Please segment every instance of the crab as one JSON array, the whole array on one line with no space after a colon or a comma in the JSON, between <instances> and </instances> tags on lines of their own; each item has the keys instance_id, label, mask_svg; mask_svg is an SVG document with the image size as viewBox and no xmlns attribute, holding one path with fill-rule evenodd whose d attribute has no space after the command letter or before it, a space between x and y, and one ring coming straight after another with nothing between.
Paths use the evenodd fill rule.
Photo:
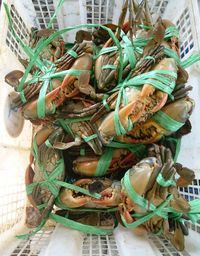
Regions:
<instances>
[{"instance_id":1,"label":"crab","mask_svg":"<svg viewBox=\"0 0 200 256\"><path fill-rule=\"evenodd\" d=\"M173 102L164 106L159 113L154 115L149 119L145 122L137 124L132 130L125 135L119 136L116 139L121 142L130 143L135 143L135 144L139 143L150 144L155 142L159 140L164 134L164 136L168 136L177 131L180 129L180 125L170 130L170 127L167 128L163 122L161 122L162 118L158 118L158 114L159 115L163 113L167 115L170 118L178 122L183 126L191 115L194 108L194 102L191 98L187 97L186 97L179 100L177 100Z\"/></svg>"},{"instance_id":2,"label":"crab","mask_svg":"<svg viewBox=\"0 0 200 256\"><path fill-rule=\"evenodd\" d=\"M105 178L100 178L96 179L92 178L94 179L81 179L74 182L74 185L82 187L88 189L92 193L96 192L100 193L101 197L100 199L96 199L91 197L92 196L84 195L81 193L74 190L68 189L62 189L59 195L59 199L66 207L71 208L77 208L81 207L88 208L102 208L113 207L118 205L120 201L120 196L121 186L119 182L114 182L109 179Z\"/></svg>"},{"instance_id":3,"label":"crab","mask_svg":"<svg viewBox=\"0 0 200 256\"><path fill-rule=\"evenodd\" d=\"M155 145L149 149L149 154L150 156L142 160L128 171L122 181L122 202L119 206L119 208L122 218L126 223L131 224L138 220L138 214L144 216L149 213L154 212L156 207L160 208L164 205L168 207L172 207L176 212L184 214L190 212L190 205L179 193L177 189L175 177L176 171L170 150L162 146L160 147ZM169 224L170 218L173 218L170 212L166 215L162 215L162 209L158 214L154 214L146 221L138 227L149 232L159 232L163 227L164 236L166 236L178 250L183 250L184 246L184 234L178 223L173 233L170 229ZM130 190L134 190L135 196L131 195ZM161 183L161 178L165 182Z\"/></svg>"},{"instance_id":4,"label":"crab","mask_svg":"<svg viewBox=\"0 0 200 256\"><path fill-rule=\"evenodd\" d=\"M125 149L114 149L112 152L112 158L109 166L107 170L105 170L104 175L106 175L115 172L125 170L130 167L138 161L138 159L137 155ZM97 175L96 172L100 159L100 157L98 156L92 155L94 156L80 156L73 161L73 168L74 172L78 174L83 176L92 177Z\"/></svg>"},{"instance_id":5,"label":"crab","mask_svg":"<svg viewBox=\"0 0 200 256\"><path fill-rule=\"evenodd\" d=\"M61 151L57 150L45 143L48 138L50 145L63 136L63 132L61 128L52 131L51 127L45 127L36 134L33 144L34 144L33 152L30 157L30 163L26 170L25 180L27 192L27 195L29 203L27 207L26 223L28 227L34 227L38 226L43 219L47 218L53 207L55 199L59 193L60 187L55 181L63 181L65 176L65 169L63 157Z\"/></svg>"}]
</instances>

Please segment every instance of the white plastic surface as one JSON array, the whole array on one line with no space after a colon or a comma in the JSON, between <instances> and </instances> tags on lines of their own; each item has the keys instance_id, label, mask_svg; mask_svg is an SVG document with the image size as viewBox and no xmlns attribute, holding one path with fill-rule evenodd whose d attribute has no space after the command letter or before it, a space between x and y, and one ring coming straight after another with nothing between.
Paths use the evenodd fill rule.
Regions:
<instances>
[{"instance_id":1,"label":"white plastic surface","mask_svg":"<svg viewBox=\"0 0 200 256\"><path fill-rule=\"evenodd\" d=\"M32 128L30 123L26 122L22 134L16 139L11 138L7 133L2 121L6 96L12 90L4 81L4 76L9 72L15 69L24 69L17 60L14 53L10 50L6 44L7 30L7 21L4 14L4 10L2 8L0 18L0 103L0 118L1 122L0 129L0 234L0 255L9 255L13 256L22 255L26 256L31 255L51 256L55 255L66 256L76 255L89 256L122 256L143 255L147 256L156 255L181 255L186 256L190 255L195 256L199 255L200 247L199 243L200 223L194 225L190 224L190 236L186 238L186 250L182 253L177 252L165 239L155 236L143 237L139 237L135 235L130 231L119 226L114 232L113 236L95 236L82 234L81 232L71 230L58 225L54 228L50 228L44 229L28 241L22 241L15 238L15 235L25 232L23 224L24 209L25 203L24 172L28 162L29 152L31 141ZM190 76L188 84L193 85L193 90L190 95L195 100L197 104L191 119L193 127L192 133L183 138L180 155L178 160L184 165L196 170L197 178L197 183L191 185L189 191L181 191L185 196L192 197L199 196L200 192L199 173L200 138L199 134L200 108L199 100L200 96L200 82L199 64L195 64L193 67L188 69ZM191 27L191 35L189 31L186 36L182 38L182 44L191 44L190 38L194 44L185 57L189 56L194 51L199 51L200 40L199 11L200 1L194 0L181 0L177 1L171 0L151 0L152 5L150 10L156 10L158 14L163 13L163 16L181 24L184 17L182 15L186 9L189 13L189 20ZM104 15L108 22L110 16L115 23L119 15L121 6L123 1L113 1L113 13L106 9L112 1L112 0L66 0L57 17L57 22L60 28L85 23L89 20L90 14L92 9L92 19L101 20L101 14L98 10L98 19L94 14L94 8L105 5ZM40 15L46 23L52 14L51 9L53 9L52 0L7 0L9 5L13 4L29 31L31 27L42 26ZM65 40L74 41L74 33L64 35ZM43 5L48 2L52 5L44 11ZM58 0L53 0L54 10ZM180 29L183 29L182 24Z\"/></svg>"}]
</instances>

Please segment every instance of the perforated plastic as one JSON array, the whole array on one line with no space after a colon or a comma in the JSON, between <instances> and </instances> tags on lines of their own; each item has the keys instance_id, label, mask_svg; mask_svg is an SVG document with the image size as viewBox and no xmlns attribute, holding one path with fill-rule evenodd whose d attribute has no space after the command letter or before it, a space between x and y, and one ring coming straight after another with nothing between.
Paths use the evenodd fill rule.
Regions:
<instances>
[{"instance_id":1,"label":"perforated plastic","mask_svg":"<svg viewBox=\"0 0 200 256\"><path fill-rule=\"evenodd\" d=\"M58 226L57 227L45 228L28 240L17 240L14 235L24 232L23 220L25 201L24 174L28 161L31 136L31 127L27 121L22 134L19 138L13 140L6 134L5 127L0 127L0 150L1 154L0 159L0 255L9 255L13 256L22 255L26 256L31 255L43 255L47 256L56 255L109 256L156 255L198 256L200 247L196 241L198 240L200 231L200 220L195 224L187 223L193 233L191 239L186 241L187 251L181 252L177 252L175 249L165 238L153 235L143 238L134 236L131 231L128 231L120 227L110 236L83 235L82 233ZM182 0L177 2L170 0L151 0L151 11L163 16L169 18L175 22L180 30L181 38L181 57L183 58L194 51L199 51L199 27L196 21L199 21L199 5L197 0ZM109 0L66 0L54 24L54 28L82 23L110 23L116 21L123 1ZM20 38L28 42L28 35L31 27L45 28L53 13L58 0L29 0L23 1L9 0L8 3L11 7L11 14L13 18L14 28ZM192 118L193 132L183 142L180 157L180 162L184 162L188 167L196 169L196 178L193 183L187 188L180 189L180 192L189 200L195 199L200 197L200 186L199 165L197 158L200 152L200 138L197 131L199 130L199 99L200 95L199 84L199 80L200 76L195 69L190 69L190 83L194 86L194 91L191 95L197 102L197 107ZM1 11L0 29L1 33L0 43L0 77L1 81L0 92L0 113L4 112L4 100L11 89L4 83L3 78L8 72L16 68L22 68L17 60L18 57L24 57L19 45L10 33L3 8ZM67 40L72 37L66 35Z\"/></svg>"}]
</instances>

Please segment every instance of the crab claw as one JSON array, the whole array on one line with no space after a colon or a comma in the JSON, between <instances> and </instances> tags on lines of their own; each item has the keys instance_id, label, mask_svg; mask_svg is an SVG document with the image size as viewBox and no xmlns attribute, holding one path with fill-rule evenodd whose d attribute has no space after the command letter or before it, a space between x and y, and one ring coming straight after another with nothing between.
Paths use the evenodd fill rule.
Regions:
<instances>
[{"instance_id":1,"label":"crab claw","mask_svg":"<svg viewBox=\"0 0 200 256\"><path fill-rule=\"evenodd\" d=\"M77 208L83 206L88 203L91 199L89 196L82 195L78 195L76 192L69 189L64 189L60 191L60 196L59 196L61 201L66 207L73 208Z\"/></svg>"},{"instance_id":2,"label":"crab claw","mask_svg":"<svg viewBox=\"0 0 200 256\"><path fill-rule=\"evenodd\" d=\"M175 163L174 166L177 172L180 176L177 180L176 183L178 187L185 187L191 184L195 177L195 175L194 171L186 167L183 167L182 164L178 163Z\"/></svg>"},{"instance_id":3,"label":"crab claw","mask_svg":"<svg viewBox=\"0 0 200 256\"><path fill-rule=\"evenodd\" d=\"M111 187L104 190L99 194L101 194L101 198L99 199L92 199L92 202L98 205L101 205L106 207L110 207L117 206L121 201L121 195L120 197L121 187L120 182L113 182L112 186Z\"/></svg>"},{"instance_id":4,"label":"crab claw","mask_svg":"<svg viewBox=\"0 0 200 256\"><path fill-rule=\"evenodd\" d=\"M139 124L134 127L130 132L125 135L117 137L117 140L122 142L131 143L141 143L148 144L153 143L159 140L163 135L167 136L175 132L175 130L171 131L167 130L163 125L164 124L159 123L158 119L153 117L149 120L148 120L144 123ZM162 112L166 114L172 119L178 122L183 124L187 121L191 114L193 110L194 106L194 102L191 98L187 97L182 99L181 99L169 104L162 108ZM176 132L179 129L177 128Z\"/></svg>"},{"instance_id":5,"label":"crab claw","mask_svg":"<svg viewBox=\"0 0 200 256\"><path fill-rule=\"evenodd\" d=\"M119 108L118 117L121 123L125 130L129 129L128 128L129 118L131 118L131 121L134 122L138 120L144 112L145 104L144 104L136 99L139 97L140 92L139 90L135 90L135 92L134 99L125 106L120 109ZM106 143L108 142L110 138L114 137L116 135L115 126L115 121L114 115L115 117L115 113L114 111L110 112L107 116L101 123L98 130L103 141Z\"/></svg>"},{"instance_id":6,"label":"crab claw","mask_svg":"<svg viewBox=\"0 0 200 256\"><path fill-rule=\"evenodd\" d=\"M61 94L61 87L59 87L55 89L47 94L45 98L45 115L49 115L54 113L55 111L55 107L58 107L64 100L64 95ZM24 108L23 106L22 111L24 118L32 120L38 119L38 99L36 99L24 105Z\"/></svg>"},{"instance_id":7,"label":"crab claw","mask_svg":"<svg viewBox=\"0 0 200 256\"><path fill-rule=\"evenodd\" d=\"M19 80L24 74L25 73L19 70L15 70L10 72L5 76L5 82L12 86L16 91L18 84L19 86Z\"/></svg>"}]
</instances>

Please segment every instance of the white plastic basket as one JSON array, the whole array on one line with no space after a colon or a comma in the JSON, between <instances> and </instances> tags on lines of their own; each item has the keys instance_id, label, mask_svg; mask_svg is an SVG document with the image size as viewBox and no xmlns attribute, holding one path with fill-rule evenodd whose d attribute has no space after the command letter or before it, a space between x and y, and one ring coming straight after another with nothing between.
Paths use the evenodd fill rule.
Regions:
<instances>
[{"instance_id":1,"label":"white plastic basket","mask_svg":"<svg viewBox=\"0 0 200 256\"><path fill-rule=\"evenodd\" d=\"M9 31L8 24L4 9L1 5L0 22L0 117L1 122L0 129L0 247L0 255L24 256L49 255L69 256L73 255L92 256L102 256L157 255L182 255L187 256L192 255L199 256L200 246L199 242L200 224L198 221L196 225L190 224L190 235L186 239L186 251L182 252L177 252L169 242L162 237L151 235L147 237L139 237L135 235L130 231L120 226L114 231L113 235L107 236L103 236L87 235L80 232L68 229L60 225L55 226L50 223L34 236L26 240L19 240L14 236L26 231L24 224L24 212L26 199L24 181L24 175L28 160L31 141L32 127L30 122L25 122L24 128L20 136L16 138L12 138L8 135L4 123L5 104L7 96L11 90L9 86L4 82L4 76L9 72L15 69L23 68L16 58L23 57L23 52L18 44ZM200 31L199 33L200 3L196 0L181 0L177 1L169 0L149 0L151 10L159 15L168 18L177 24L182 36L181 41L181 52L183 59L194 51L199 51L199 47ZM59 28L76 25L82 23L103 23L116 22L120 12L123 1L111 0L66 0L63 6L58 14L54 24L55 28ZM180 192L190 200L200 197L200 188L199 159L200 149L199 120L200 106L199 102L200 94L199 80L200 76L198 63L188 69L190 75L189 82L194 88L190 95L196 102L196 107L191 119L193 127L192 133L183 138L180 155L178 160L184 165L195 170L196 174L196 178L191 186L187 189L182 189ZM8 5L11 6L12 13L15 30L20 37L26 41L28 40L28 33L31 27L36 27L45 28L54 12L58 0L7 0ZM74 33L65 34L65 40L73 42L74 37Z\"/></svg>"}]
</instances>

